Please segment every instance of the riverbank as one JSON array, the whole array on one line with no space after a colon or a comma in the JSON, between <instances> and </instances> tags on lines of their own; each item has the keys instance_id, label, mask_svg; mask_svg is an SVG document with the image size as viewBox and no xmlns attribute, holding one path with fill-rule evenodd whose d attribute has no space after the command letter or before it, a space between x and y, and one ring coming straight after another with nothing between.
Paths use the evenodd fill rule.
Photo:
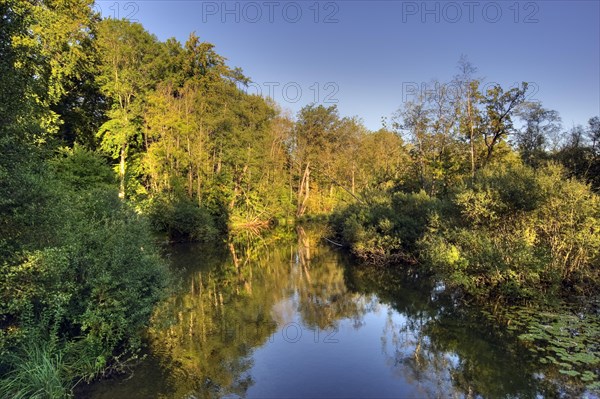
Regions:
<instances>
[{"instance_id":1,"label":"riverbank","mask_svg":"<svg viewBox=\"0 0 600 399\"><path fill-rule=\"evenodd\" d=\"M332 239L345 245L357 256L375 263L385 264L401 259L418 262L422 271L434 274L451 286L458 288L468 296L489 300L499 299L509 303L543 301L546 296L581 296L591 298L600 293L600 199L585 184L565 177L565 171L555 164L534 169L518 163L511 165L499 165L481 170L473 180L446 193L433 196L422 190L418 192L407 192L392 190L375 193L364 203L356 203L340 209L330 218L334 234Z\"/></svg>"}]
</instances>

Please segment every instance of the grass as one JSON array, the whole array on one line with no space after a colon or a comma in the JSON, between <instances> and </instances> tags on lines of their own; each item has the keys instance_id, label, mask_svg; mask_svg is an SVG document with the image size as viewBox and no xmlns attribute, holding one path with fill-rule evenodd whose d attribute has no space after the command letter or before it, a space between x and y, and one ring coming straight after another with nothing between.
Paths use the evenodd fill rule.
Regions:
<instances>
[{"instance_id":1,"label":"grass","mask_svg":"<svg viewBox=\"0 0 600 399\"><path fill-rule=\"evenodd\" d=\"M52 344L41 342L31 342L24 346L20 353L13 355L8 359L12 368L0 380L0 397L16 399L60 399L72 397L70 380L66 377L65 363L61 351L55 351Z\"/></svg>"}]
</instances>

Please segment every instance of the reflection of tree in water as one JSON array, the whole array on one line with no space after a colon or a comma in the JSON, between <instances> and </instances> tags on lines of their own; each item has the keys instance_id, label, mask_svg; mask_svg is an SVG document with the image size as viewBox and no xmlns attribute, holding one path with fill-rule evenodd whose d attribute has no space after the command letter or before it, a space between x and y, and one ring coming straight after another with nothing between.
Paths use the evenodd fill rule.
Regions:
<instances>
[{"instance_id":1,"label":"reflection of tree in water","mask_svg":"<svg viewBox=\"0 0 600 399\"><path fill-rule=\"evenodd\" d=\"M211 265L180 264L176 261L177 266L186 266L194 270L186 277L187 285L182 292L166 300L155 316L156 321L150 331L152 350L162 356L163 366L173 371L169 376L169 384L173 390L168 396L183 397L192 394L196 397L220 397L226 394L244 395L252 381L247 372L252 366L250 356L252 349L263 344L277 327L270 317L270 308L286 294L286 251L239 251L234 246L244 247L244 244L232 243L228 244L229 256ZM198 258L202 259L202 253L198 253Z\"/></svg>"},{"instance_id":2,"label":"reflection of tree in water","mask_svg":"<svg viewBox=\"0 0 600 399\"><path fill-rule=\"evenodd\" d=\"M376 294L382 302L391 306L382 335L382 350L392 371L409 382L419 386L427 397L463 397L467 398L484 397L535 397L540 390L535 370L514 338L491 326L479 315L477 309L469 309L456 303L449 293L435 293L433 284L427 281L403 278L402 273L374 268L361 268L348 271L347 278L349 286L359 292ZM556 393L544 392L551 397Z\"/></svg>"},{"instance_id":3,"label":"reflection of tree in water","mask_svg":"<svg viewBox=\"0 0 600 399\"><path fill-rule=\"evenodd\" d=\"M305 324L310 327L317 327L321 329L329 329L335 327L340 319L346 318L355 319L355 326L359 326L362 318L366 312L366 303L361 296L348 290L345 283L344 268L340 267L340 260L336 253L327 247L314 246L314 239L309 236L303 227L297 227L298 244L297 257L293 263L291 276L292 286L297 295L297 308Z\"/></svg>"},{"instance_id":4,"label":"reflection of tree in water","mask_svg":"<svg viewBox=\"0 0 600 399\"><path fill-rule=\"evenodd\" d=\"M183 287L179 293L167 299L156 313L149 335L152 352L151 365L134 388L149 386L144 392L160 398L209 398L230 395L243 397L252 383L252 350L268 342L270 336L289 322L299 320L308 328L334 329L343 318L353 320L355 328L361 328L366 313L389 309L381 335L382 353L386 363L394 375L420 388L423 397L491 397L535 397L539 391L546 397L561 397L560 393L540 383L535 376L538 371L512 336L502 328L496 328L474 308L463 306L426 279L407 277L410 273L384 268L355 267L343 268L345 254L317 244L318 237L310 229L298 229L297 233L273 233L279 239L276 245L268 239L248 235L235 237L219 251L202 246L184 246L172 256L177 270L184 270ZM114 395L114 397L145 397L132 391L132 395Z\"/></svg>"},{"instance_id":5,"label":"reflection of tree in water","mask_svg":"<svg viewBox=\"0 0 600 399\"><path fill-rule=\"evenodd\" d=\"M334 327L340 318L354 318L359 324L366 307L357 294L350 293L345 287L343 270L335 253L327 248L315 247L315 238L300 227L296 243L274 246L263 239L254 239L250 236L235 238L226 245L228 254L209 265L198 265L198 260L205 258L206 247L194 254L175 254L175 266L191 269L186 277L183 290L165 301L155 315L155 321L149 333L153 353L159 355L162 368L169 370L166 384L171 392L163 394L169 397L200 397L209 398L232 394L243 397L253 382L248 372L252 366L251 355L253 349L264 344L274 332L299 312L306 326L324 328Z\"/></svg>"},{"instance_id":6,"label":"reflection of tree in water","mask_svg":"<svg viewBox=\"0 0 600 399\"><path fill-rule=\"evenodd\" d=\"M449 371L451 362L450 356L438 353L433 350L429 338L420 333L424 325L431 321L427 316L415 318L409 318L400 323L394 322L393 311L389 310L382 337L382 351L386 357L386 361L393 373L403 378L412 385L418 386L426 397L436 398L441 397L449 397L452 391Z\"/></svg>"}]
</instances>

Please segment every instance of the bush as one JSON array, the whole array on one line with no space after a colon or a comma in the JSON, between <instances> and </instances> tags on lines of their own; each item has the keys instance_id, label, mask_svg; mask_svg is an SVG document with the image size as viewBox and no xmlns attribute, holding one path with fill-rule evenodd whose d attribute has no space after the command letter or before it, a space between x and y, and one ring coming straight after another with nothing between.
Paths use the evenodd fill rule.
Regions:
<instances>
[{"instance_id":1,"label":"bush","mask_svg":"<svg viewBox=\"0 0 600 399\"><path fill-rule=\"evenodd\" d=\"M1 263L0 286L0 368L2 372L0 387L12 393L5 396L59 397L63 394L38 393L41 385L48 384L48 389L70 387L76 378L90 379L101 373L119 369L123 363L136 357L141 345L140 334L148 322L154 306L160 299L169 277L166 265L160 257L151 234L148 221L119 199L115 186L102 186L92 174L104 175L106 165L99 164L97 168L74 174L58 168L48 175L44 186L52 200L47 203L45 213L55 215L49 218L54 224L40 226L40 237L52 235L52 240L41 241L37 247L25 246ZM79 164L93 159L93 154L69 159L70 155L54 162L74 166L66 170L87 170Z\"/></svg>"},{"instance_id":2,"label":"bush","mask_svg":"<svg viewBox=\"0 0 600 399\"><path fill-rule=\"evenodd\" d=\"M510 164L492 164L477 173L474 181L455 190L446 201L433 198L424 193L380 193L372 197L368 205L356 203L335 212L331 218L331 223L337 239L347 245L357 255L370 261L420 259L426 269L441 276L449 283L471 295L481 297L499 297L516 300L537 297L541 293L564 293L568 291L588 295L600 291L600 274L597 266L600 262L600 199L582 182L565 178L563 169L555 165L548 165L535 170L517 162Z\"/></svg>"},{"instance_id":3,"label":"bush","mask_svg":"<svg viewBox=\"0 0 600 399\"><path fill-rule=\"evenodd\" d=\"M88 190L91 188L108 188L116 183L115 175L106 164L105 160L98 154L82 147L76 144L74 148L61 148L57 157L49 160L49 165L50 169L55 175L59 176L62 183L68 185L70 189L77 190L83 189Z\"/></svg>"},{"instance_id":4,"label":"bush","mask_svg":"<svg viewBox=\"0 0 600 399\"><path fill-rule=\"evenodd\" d=\"M67 231L63 232L64 244L57 248L49 248L24 254L21 261L5 267L0 294L2 301L1 313L14 323L6 330L12 332L6 336L10 345L12 339L26 338L31 332L39 329L50 331L62 340L83 339L91 349L102 366L109 366L111 357L135 353L139 346L139 334L149 318L155 303L160 299L162 290L167 282L166 267L156 251L146 221L122 204L109 216L85 217L87 206L81 205Z\"/></svg>"},{"instance_id":5,"label":"bush","mask_svg":"<svg viewBox=\"0 0 600 399\"><path fill-rule=\"evenodd\" d=\"M452 283L473 295L500 296L515 299L539 296L540 291L556 293L568 289L576 289L581 293L590 293L600 289L597 267L600 251L600 203L598 197L584 184L578 181L565 179L562 169L552 164L535 171L523 165L514 165L480 172L471 186L456 194L454 202L462 217L452 223L430 224L428 232L420 242L421 257L431 269L443 275Z\"/></svg>"},{"instance_id":6,"label":"bush","mask_svg":"<svg viewBox=\"0 0 600 399\"><path fill-rule=\"evenodd\" d=\"M539 171L539 181L545 196L545 202L535 211L535 224L533 228L542 243L548 249L551 259L548 269L559 278L565 284L573 288L600 289L600 275L598 267L600 263L600 197L591 191L588 186L574 179L564 179L564 170L556 165L552 165Z\"/></svg>"},{"instance_id":7,"label":"bush","mask_svg":"<svg viewBox=\"0 0 600 399\"><path fill-rule=\"evenodd\" d=\"M158 197L151 202L149 213L152 224L156 230L167 233L170 240L177 241L207 241L215 238L218 232L213 219L208 211L187 198L179 198L171 199L162 197Z\"/></svg>"},{"instance_id":8,"label":"bush","mask_svg":"<svg viewBox=\"0 0 600 399\"><path fill-rule=\"evenodd\" d=\"M88 301L78 300L73 310L72 320L90 345L101 349L99 360L108 359L116 352L135 354L139 344L139 335L149 319L155 304L161 297L162 290L168 282L166 267L155 249L147 222L142 217L127 209L121 209L114 217L87 224L81 231L81 235L76 243L72 244L71 260L78 273L80 279L78 295Z\"/></svg>"},{"instance_id":9,"label":"bush","mask_svg":"<svg viewBox=\"0 0 600 399\"><path fill-rule=\"evenodd\" d=\"M417 242L425 231L429 219L441 205L439 200L430 197L424 191L417 193L380 193L371 197L368 204L357 203L335 212L329 220L339 240L351 248L352 252L362 258L376 262L387 262L397 258L411 258Z\"/></svg>"}]
</instances>

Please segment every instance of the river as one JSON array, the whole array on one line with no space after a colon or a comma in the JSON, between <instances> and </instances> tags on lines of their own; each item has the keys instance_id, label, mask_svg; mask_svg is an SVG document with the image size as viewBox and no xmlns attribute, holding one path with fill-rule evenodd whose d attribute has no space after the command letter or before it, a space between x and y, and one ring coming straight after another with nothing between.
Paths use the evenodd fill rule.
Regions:
<instances>
[{"instance_id":1,"label":"river","mask_svg":"<svg viewBox=\"0 0 600 399\"><path fill-rule=\"evenodd\" d=\"M329 398L333 397L356 398L494 398L571 396L596 397L576 386L567 386L546 377L551 373L547 366L535 361L530 352L506 329L493 324L483 311L463 305L440 283L407 273L402 267L387 269L360 266L342 251L320 240L318 236L300 229L298 234L285 232L268 239L243 237L223 245L186 244L169 247L170 262L179 279L173 292L158 308L147 334L148 356L126 376L102 381L79 389L78 397L98 399L175 398Z\"/></svg>"}]
</instances>

